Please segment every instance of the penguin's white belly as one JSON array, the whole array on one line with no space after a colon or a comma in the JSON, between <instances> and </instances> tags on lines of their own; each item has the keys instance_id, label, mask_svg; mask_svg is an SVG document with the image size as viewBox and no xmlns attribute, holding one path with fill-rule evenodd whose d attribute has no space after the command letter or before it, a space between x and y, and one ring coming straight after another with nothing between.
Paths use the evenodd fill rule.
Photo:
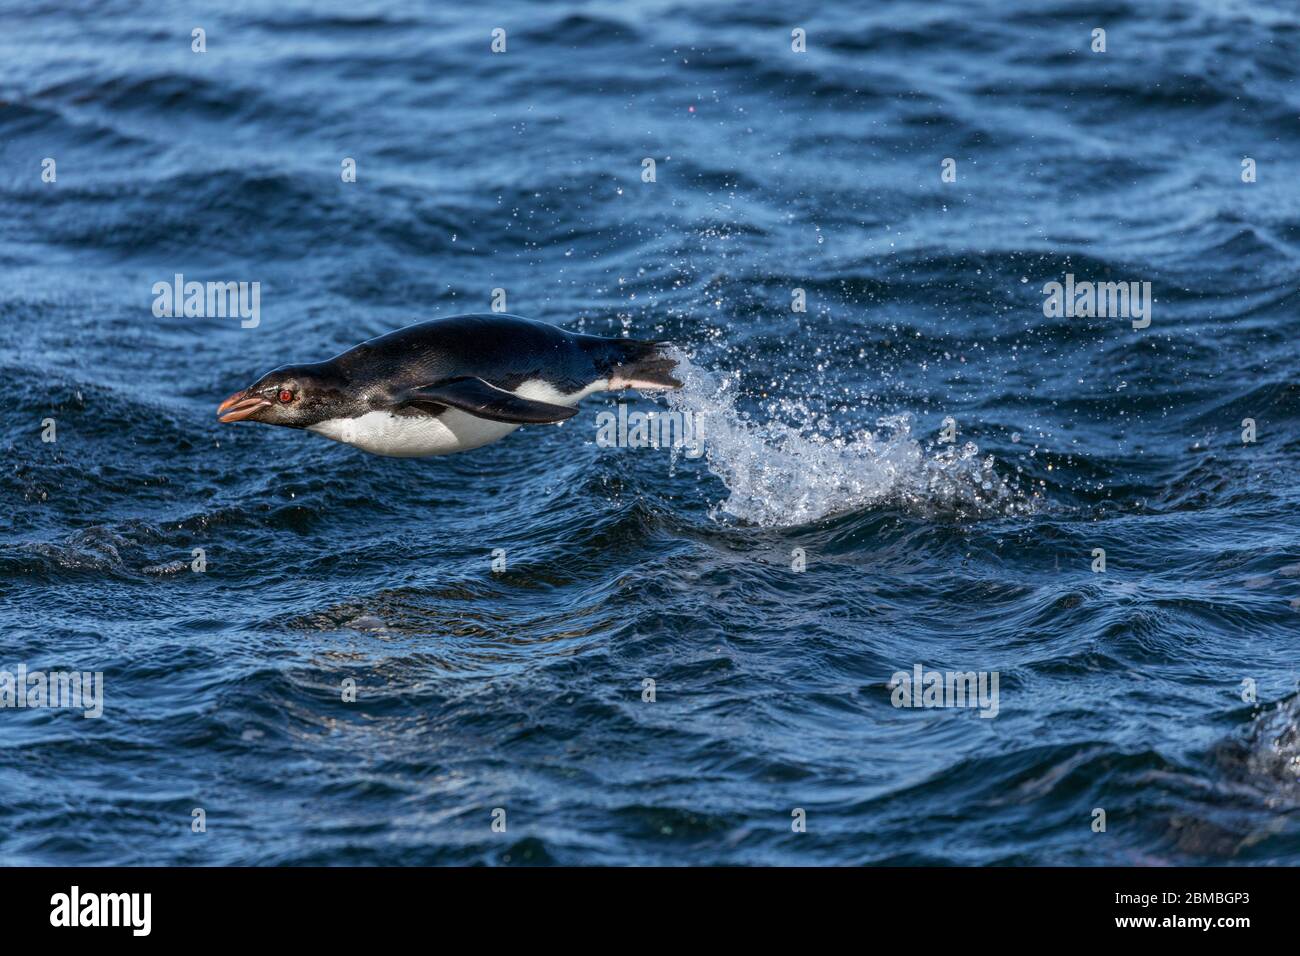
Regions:
<instances>
[{"instance_id":1,"label":"penguin's white belly","mask_svg":"<svg viewBox=\"0 0 1300 956\"><path fill-rule=\"evenodd\" d=\"M447 409L437 417L421 414L403 415L385 411L373 411L356 418L328 420L309 427L311 431L374 454L393 457L427 457L450 454L475 448L496 441L520 427L516 424L488 420L454 409Z\"/></svg>"},{"instance_id":2,"label":"penguin's white belly","mask_svg":"<svg viewBox=\"0 0 1300 956\"><path fill-rule=\"evenodd\" d=\"M490 420L453 408L447 408L438 416L423 414L398 414L388 411L372 411L355 418L332 419L308 426L308 430L377 455L416 458L444 455L473 449L499 440L519 428L520 424ZM575 393L563 395L543 382L529 381L513 392L518 396L572 406L587 395L605 386L605 381L596 382Z\"/></svg>"}]
</instances>

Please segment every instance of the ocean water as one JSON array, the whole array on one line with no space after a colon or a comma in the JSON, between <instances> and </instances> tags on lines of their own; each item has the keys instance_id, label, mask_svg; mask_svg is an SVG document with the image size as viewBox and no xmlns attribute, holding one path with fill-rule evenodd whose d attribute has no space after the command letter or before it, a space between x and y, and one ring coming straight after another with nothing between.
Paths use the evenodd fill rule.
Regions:
<instances>
[{"instance_id":1,"label":"ocean water","mask_svg":"<svg viewBox=\"0 0 1300 956\"><path fill-rule=\"evenodd\" d=\"M1296 337L1300 329L1300 8L1231 2L554 3L242 2L222 3L0 2L0 670L103 672L103 716L52 708L0 709L0 862L48 864L1300 864L1300 408ZM216 423L215 404L277 364L315 360L416 320L490 308L497 289L511 311L586 333L668 339L682 352L686 389L671 397L595 395L562 427L528 427L480 451L428 461L383 459L294 430ZM704 455L599 443L596 418L624 401L640 412L691 413L705 438ZM155 316L155 283L259 282L258 319ZM1125 316L1046 315L1044 284L1149 281L1149 326ZM996 707L899 707L895 674L916 669L998 675Z\"/></svg>"}]
</instances>

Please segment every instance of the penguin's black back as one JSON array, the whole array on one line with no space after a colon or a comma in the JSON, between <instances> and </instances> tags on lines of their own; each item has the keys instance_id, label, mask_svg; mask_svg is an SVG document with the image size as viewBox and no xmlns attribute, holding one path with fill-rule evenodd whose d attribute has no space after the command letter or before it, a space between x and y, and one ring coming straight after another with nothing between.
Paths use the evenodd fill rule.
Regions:
<instances>
[{"instance_id":1,"label":"penguin's black back","mask_svg":"<svg viewBox=\"0 0 1300 956\"><path fill-rule=\"evenodd\" d=\"M541 379L563 392L575 392L608 375L612 369L654 347L653 343L572 333L538 321L501 313L486 313L444 317L412 325L363 342L329 361L355 387L413 388L463 376L478 377L501 389L513 390L525 381Z\"/></svg>"}]
</instances>

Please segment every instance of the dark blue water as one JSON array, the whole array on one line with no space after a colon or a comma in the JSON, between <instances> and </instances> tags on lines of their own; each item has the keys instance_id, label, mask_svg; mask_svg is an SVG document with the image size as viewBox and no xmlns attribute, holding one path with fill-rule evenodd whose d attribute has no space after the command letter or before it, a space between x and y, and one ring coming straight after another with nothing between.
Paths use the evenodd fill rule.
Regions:
<instances>
[{"instance_id":1,"label":"dark blue water","mask_svg":"<svg viewBox=\"0 0 1300 956\"><path fill-rule=\"evenodd\" d=\"M104 672L103 717L56 709L0 709L0 860L11 863L1300 864L1300 409L1296 337L1300 330L1300 10L1292 3L1155 2L414 4L391 2L130 3L0 4L0 667ZM620 399L597 394L563 427L529 427L483 450L427 462L378 458L295 430L216 423L215 404L274 365L315 360L417 319L487 309L499 287L510 311L589 333L671 339L691 355L687 389L670 407L698 412L711 440L705 458L597 445L595 415ZM152 285L175 276L261 283L260 320L154 317ZM915 667L1000 674L997 717L968 708L895 708L889 680ZM1044 283L1076 280L1151 282L1151 319L1044 316ZM206 29L207 53L191 52L192 28ZM1090 51L1093 28L1107 29L1106 53Z\"/></svg>"}]
</instances>

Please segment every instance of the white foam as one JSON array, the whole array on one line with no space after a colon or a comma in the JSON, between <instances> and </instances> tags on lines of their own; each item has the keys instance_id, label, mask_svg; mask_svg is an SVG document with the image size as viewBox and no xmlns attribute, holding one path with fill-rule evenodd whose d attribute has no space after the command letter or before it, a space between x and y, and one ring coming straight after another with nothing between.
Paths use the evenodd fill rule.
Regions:
<instances>
[{"instance_id":1,"label":"white foam","mask_svg":"<svg viewBox=\"0 0 1300 956\"><path fill-rule=\"evenodd\" d=\"M777 416L806 423L795 427L777 419L758 422L736 408L738 375L713 373L694 366L684 354L674 353L679 364L674 374L684 382L682 390L666 393L671 408L693 413L705 446L705 463L727 488L728 497L715 505L714 518L724 515L765 527L789 527L878 504L893 504L960 514L1007 514L1031 510L1033 501L997 475L991 455L980 460L978 448L972 443L939 446L929 452L912 436L910 416L879 417L875 430L862 430L844 437L826 437L818 430L827 428L796 401L774 402Z\"/></svg>"}]
</instances>

